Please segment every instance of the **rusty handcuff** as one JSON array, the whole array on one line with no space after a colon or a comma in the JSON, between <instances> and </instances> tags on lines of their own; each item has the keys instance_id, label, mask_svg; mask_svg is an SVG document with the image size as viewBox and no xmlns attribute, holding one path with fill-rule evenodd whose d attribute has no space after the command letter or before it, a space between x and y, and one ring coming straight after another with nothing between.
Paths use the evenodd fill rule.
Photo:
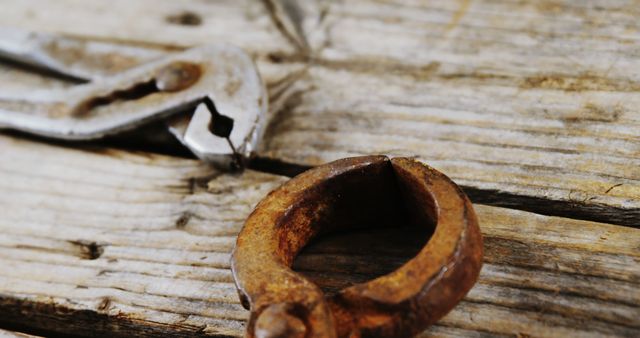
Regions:
<instances>
[{"instance_id":1,"label":"rusty handcuff","mask_svg":"<svg viewBox=\"0 0 640 338\"><path fill-rule=\"evenodd\" d=\"M472 205L459 187L443 174L419 162L405 158L390 159L385 156L368 156L339 160L310 170L288 181L261 201L247 220L237 240L232 259L233 275L243 306L251 311L246 337L270 338L279 337L407 337L419 333L449 312L466 294L477 281L483 258L482 239ZM351 229L374 223L394 226L404 222L433 229L430 239L417 255L395 271L365 283L348 287L327 298L317 285L291 269L295 257L308 242L317 235L337 230Z\"/></svg>"}]
</instances>

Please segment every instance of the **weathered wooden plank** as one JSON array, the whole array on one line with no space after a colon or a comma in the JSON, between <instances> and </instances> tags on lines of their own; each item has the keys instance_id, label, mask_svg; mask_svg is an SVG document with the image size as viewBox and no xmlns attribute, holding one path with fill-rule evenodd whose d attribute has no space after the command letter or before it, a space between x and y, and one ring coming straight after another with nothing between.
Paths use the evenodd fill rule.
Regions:
<instances>
[{"instance_id":1,"label":"weathered wooden plank","mask_svg":"<svg viewBox=\"0 0 640 338\"><path fill-rule=\"evenodd\" d=\"M238 175L222 174L196 161L150 154L98 149L76 149L56 147L0 135L0 189L0 234L0 322L65 333L86 333L89 327L96 335L241 336L247 312L239 305L229 270L229 254L237 231L255 203L286 178L250 171ZM424 336L530 335L535 336L637 336L640 332L640 229L537 215L521 211L476 205L485 241L486 258L480 281L463 302ZM329 236L313 245L296 261L296 268L323 286L327 292L386 273L406 261L424 243L425 235L420 229L398 228Z\"/></svg>"},{"instance_id":2,"label":"weathered wooden plank","mask_svg":"<svg viewBox=\"0 0 640 338\"><path fill-rule=\"evenodd\" d=\"M116 40L139 45L163 45L173 47L183 47L215 42L232 42L248 51L258 54L276 50L285 51L293 49L289 43L272 23L265 7L260 2L247 0L197 1L144 0L140 1L119 0L87 3L81 0L67 0L55 3L39 0L17 1L7 0L2 3L3 9L0 18L3 26L23 28L44 32L63 33L109 40Z\"/></svg>"},{"instance_id":3,"label":"weathered wooden plank","mask_svg":"<svg viewBox=\"0 0 640 338\"><path fill-rule=\"evenodd\" d=\"M321 12L310 9L303 25L316 52L305 58L298 54L273 56L275 62L305 61L312 65L297 85L296 94L277 114L263 149L265 154L289 161L315 164L345 156L368 153L382 153L417 157L444 171L468 188L477 201L528 209L549 214L564 214L635 226L640 216L640 141L639 79L637 2L592 1L585 3L566 1L529 2L525 1L359 1L333 2Z\"/></svg>"},{"instance_id":4,"label":"weathered wooden plank","mask_svg":"<svg viewBox=\"0 0 640 338\"><path fill-rule=\"evenodd\" d=\"M290 30L288 39L279 35L259 2L110 2L105 4L76 1L4 1L0 14L3 24L88 37L155 45L184 46L215 41L233 41L254 54L267 81L275 88L283 76L299 80L284 93L272 89L273 121L262 153L285 160L314 164L345 155L374 152L415 155L446 171L481 201L638 226L638 165L637 60L637 11L630 2L460 2L335 2L323 7L314 2L302 2L304 34ZM254 202L283 178L250 173L249 178L213 177L212 197L203 183L213 172L190 161L109 151L99 155L54 152L61 162L54 163L51 147L33 146L31 159L14 154L2 160L3 189L14 196L3 196L1 222L0 253L3 266L1 307L10 314L3 320L26 322L33 327L65 329L71 332L86 332L87 324L102 334L239 335L245 314L235 302L226 260L236 230ZM550 336L638 336L638 234L633 230L477 205L487 242L487 260L480 283L457 309L424 335L450 336L521 335ZM298 261L299 268L330 290L387 272L411 255L404 238L418 233L411 229L399 233L377 233L358 241L347 235L348 243L380 243L368 251L348 252L331 240L312 249ZM37 77L23 76L22 89L50 84ZM291 42L307 40L313 51L294 51ZM33 156L52 162L38 172ZM396 234L395 248L386 241ZM308 65L307 73L291 72ZM67 164L81 162L79 169Z\"/></svg>"},{"instance_id":5,"label":"weathered wooden plank","mask_svg":"<svg viewBox=\"0 0 640 338\"><path fill-rule=\"evenodd\" d=\"M314 164L354 154L377 153L416 156L449 174L465 187L475 201L633 226L640 217L640 145L639 83L637 4L627 1L593 1L582 3L560 0L539 2L515 1L370 1L311 1L283 7L280 1L253 2L249 1L113 1L98 4L74 0L51 2L4 0L0 18L4 25L131 43L185 46L218 41L233 42L250 51L256 58L267 81L273 83L306 65L308 70L286 94L273 97L273 120L261 154L287 161ZM286 21L284 7L289 8L298 20Z\"/></svg>"}]
</instances>

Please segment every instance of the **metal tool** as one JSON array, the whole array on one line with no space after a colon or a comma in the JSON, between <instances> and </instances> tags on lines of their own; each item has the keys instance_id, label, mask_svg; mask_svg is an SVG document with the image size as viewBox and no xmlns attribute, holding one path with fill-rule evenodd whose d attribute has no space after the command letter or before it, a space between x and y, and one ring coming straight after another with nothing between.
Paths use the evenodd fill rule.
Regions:
<instances>
[{"instance_id":1,"label":"metal tool","mask_svg":"<svg viewBox=\"0 0 640 338\"><path fill-rule=\"evenodd\" d=\"M233 276L243 305L251 311L246 336L259 338L292 337L322 338L333 337L410 337L420 332L450 311L474 285L481 269L483 252L481 235L472 205L459 187L443 174L421 163L405 158L390 159L384 156L370 156L339 160L310 170L290 180L261 201L247 220L237 239L232 259ZM316 285L291 269L295 257L309 241L319 234L337 230L351 229L372 223L393 226L404 223L427 227L433 231L431 238L418 254L397 270L368 282L343 289L327 298Z\"/></svg>"},{"instance_id":2,"label":"metal tool","mask_svg":"<svg viewBox=\"0 0 640 338\"><path fill-rule=\"evenodd\" d=\"M85 140L99 138L137 127L152 120L162 119L195 108L192 116L175 117L168 120L170 131L199 158L222 167L228 167L240 157L247 157L255 148L261 136L268 99L262 82L251 58L239 48L225 44L203 46L165 55L159 52L140 52L139 48L124 47L105 43L88 43L49 35L10 30L0 35L0 56L61 74L90 81L70 88L34 91L18 95L0 92L0 127L13 129L48 137L72 140ZM104 58L108 55L113 60L110 69L97 70L87 60Z\"/></svg>"}]
</instances>

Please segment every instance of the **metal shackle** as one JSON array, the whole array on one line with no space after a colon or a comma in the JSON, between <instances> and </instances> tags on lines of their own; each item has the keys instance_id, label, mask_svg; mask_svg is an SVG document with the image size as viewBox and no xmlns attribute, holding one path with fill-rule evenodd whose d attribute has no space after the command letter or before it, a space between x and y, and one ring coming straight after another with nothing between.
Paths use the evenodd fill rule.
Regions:
<instances>
[{"instance_id":1,"label":"metal shackle","mask_svg":"<svg viewBox=\"0 0 640 338\"><path fill-rule=\"evenodd\" d=\"M482 240L473 206L460 188L445 175L423 164L408 158L389 158L385 156L367 156L339 160L307 171L280 186L260 202L247 220L238 238L232 257L233 276L243 305L252 311L247 326L247 337L405 337L417 334L449 312L466 294L475 283L481 269L483 253ZM367 282L345 288L331 296L325 296L319 287L302 275L291 269L295 257L310 240L323 233L365 227L369 225L396 226L407 224L429 227L432 231L431 237L417 255L396 270Z\"/></svg>"}]
</instances>

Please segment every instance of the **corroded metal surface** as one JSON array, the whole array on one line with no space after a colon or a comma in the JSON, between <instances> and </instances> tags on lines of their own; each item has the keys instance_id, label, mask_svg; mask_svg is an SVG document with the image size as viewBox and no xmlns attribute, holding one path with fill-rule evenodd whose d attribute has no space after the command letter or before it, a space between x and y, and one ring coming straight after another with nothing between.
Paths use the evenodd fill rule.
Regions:
<instances>
[{"instance_id":1,"label":"corroded metal surface","mask_svg":"<svg viewBox=\"0 0 640 338\"><path fill-rule=\"evenodd\" d=\"M237 240L232 261L233 274L243 305L252 311L246 332L248 337L404 337L416 334L442 317L460 301L476 281L482 264L482 240L473 208L463 192L446 176L427 166L406 158L390 159L384 156L370 156L339 160L303 173L269 194L256 208L247 221ZM314 284L290 268L297 254L313 237L326 232L376 225L395 226L407 223L432 228L432 237L420 252L396 271L362 284L356 284L328 297Z\"/></svg>"}]
</instances>

